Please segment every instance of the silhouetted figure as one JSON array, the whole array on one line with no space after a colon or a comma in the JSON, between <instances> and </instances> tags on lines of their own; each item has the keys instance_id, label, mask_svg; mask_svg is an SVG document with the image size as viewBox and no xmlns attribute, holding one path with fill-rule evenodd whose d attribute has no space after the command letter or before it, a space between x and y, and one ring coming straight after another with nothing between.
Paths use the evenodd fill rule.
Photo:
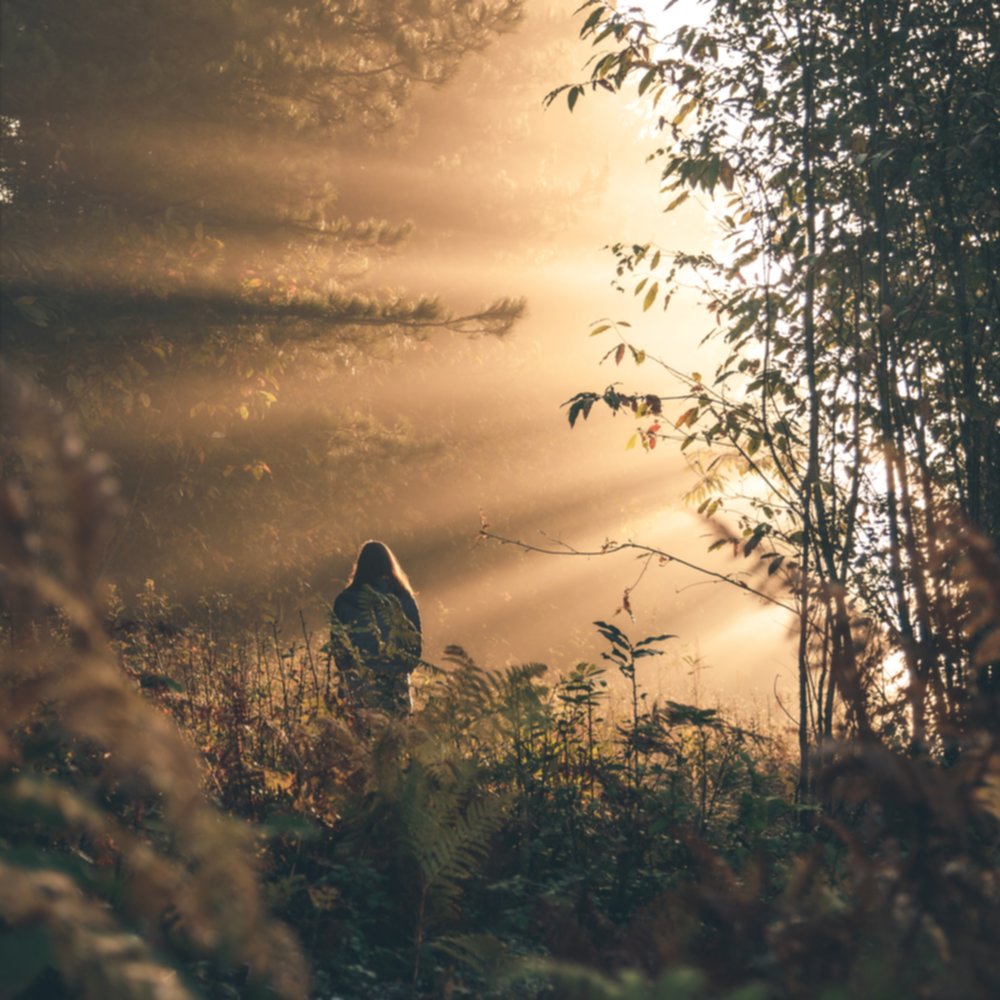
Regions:
<instances>
[{"instance_id":1,"label":"silhouetted figure","mask_svg":"<svg viewBox=\"0 0 1000 1000\"><path fill-rule=\"evenodd\" d=\"M370 540L362 546L347 586L334 601L331 618L331 646L341 680L341 690L346 699L360 707L373 708L396 714L407 714L412 708L409 676L419 660L422 650L420 618L415 598L407 577L390 549L380 541Z\"/></svg>"}]
</instances>

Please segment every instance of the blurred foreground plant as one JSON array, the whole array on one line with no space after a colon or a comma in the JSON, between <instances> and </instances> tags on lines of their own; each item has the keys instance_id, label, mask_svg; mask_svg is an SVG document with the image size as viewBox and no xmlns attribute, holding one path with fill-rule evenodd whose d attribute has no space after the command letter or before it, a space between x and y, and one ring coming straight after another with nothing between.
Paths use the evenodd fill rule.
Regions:
<instances>
[{"instance_id":1,"label":"blurred foreground plant","mask_svg":"<svg viewBox=\"0 0 1000 1000\"><path fill-rule=\"evenodd\" d=\"M34 989L44 996L183 998L191 995L193 961L206 959L251 996L271 991L290 1000L307 994L306 964L289 930L267 917L256 882L248 827L224 816L203 798L198 760L170 720L145 701L120 669L100 625L97 579L115 507L115 487L102 460L88 457L74 429L24 382L0 368L0 447L4 476L0 504L0 584L9 633L0 665L0 938L5 990Z\"/></svg>"}]
</instances>

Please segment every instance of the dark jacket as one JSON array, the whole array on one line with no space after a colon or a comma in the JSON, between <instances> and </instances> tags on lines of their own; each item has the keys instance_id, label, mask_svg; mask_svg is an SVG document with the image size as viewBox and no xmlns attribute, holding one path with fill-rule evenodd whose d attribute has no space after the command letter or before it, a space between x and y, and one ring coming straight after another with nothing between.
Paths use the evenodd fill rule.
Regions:
<instances>
[{"instance_id":1,"label":"dark jacket","mask_svg":"<svg viewBox=\"0 0 1000 1000\"><path fill-rule=\"evenodd\" d=\"M331 621L331 644L341 680L342 695L359 707L374 708L399 714L409 712L412 706L409 676L419 660L422 650L419 613L415 600L407 592L398 593L389 581L379 581L375 584L345 590L335 599Z\"/></svg>"}]
</instances>

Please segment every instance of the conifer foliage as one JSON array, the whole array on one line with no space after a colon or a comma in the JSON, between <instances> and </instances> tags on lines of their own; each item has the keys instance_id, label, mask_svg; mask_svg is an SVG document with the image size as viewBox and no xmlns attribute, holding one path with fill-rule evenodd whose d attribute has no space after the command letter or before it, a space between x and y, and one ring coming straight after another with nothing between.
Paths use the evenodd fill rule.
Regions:
<instances>
[{"instance_id":1,"label":"conifer foliage","mask_svg":"<svg viewBox=\"0 0 1000 1000\"><path fill-rule=\"evenodd\" d=\"M0 202L5 230L0 255L5 356L75 410L87 438L116 459L129 507L110 551L115 570L132 584L150 576L178 581L192 564L205 580L225 578L235 564L246 575L265 546L270 577L260 589L293 589L309 553L336 545L309 514L337 489L345 510L354 510L378 483L357 454L383 455L414 446L398 433L324 399L305 419L289 405L296 390L313 390L316 371L350 372L364 360L395 358L434 331L503 336L521 316L523 304L510 296L456 313L432 295L371 287L375 265L401 250L413 228L405 218L368 217L343 197L348 169L377 146L402 142L414 87L443 83L466 57L520 22L520 0L478 2L328 2L84 3L4 0L0 68Z\"/></svg>"}]
</instances>

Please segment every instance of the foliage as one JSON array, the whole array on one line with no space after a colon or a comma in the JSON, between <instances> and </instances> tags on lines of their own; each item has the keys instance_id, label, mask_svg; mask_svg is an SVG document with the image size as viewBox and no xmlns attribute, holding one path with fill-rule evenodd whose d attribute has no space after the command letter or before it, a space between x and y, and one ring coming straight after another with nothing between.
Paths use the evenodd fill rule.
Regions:
<instances>
[{"instance_id":1,"label":"foliage","mask_svg":"<svg viewBox=\"0 0 1000 1000\"><path fill-rule=\"evenodd\" d=\"M977 680L973 649L948 627L948 570L959 552L935 527L963 517L993 540L1000 536L1000 390L997 263L1000 188L993 168L1000 145L996 24L977 3L711 3L703 25L680 27L665 39L640 12L590 0L581 33L599 47L588 83L560 87L571 108L589 90L620 91L634 83L644 104L659 113L661 180L670 211L698 192L713 198L725 250L719 255L685 253L656 245L615 245L619 286L640 296L643 310L667 306L687 275L697 280L728 354L711 380L662 365L682 382L683 411L667 418L664 396L618 391L579 393L568 404L571 425L599 401L615 411L628 406L640 422L637 438L647 448L675 436L701 480L692 495L700 513L733 512L739 530L721 529L715 548L730 542L797 593L800 623L800 734L803 794L808 789L808 748L831 736L843 710L858 710L847 722L862 735L872 724L859 699L872 671L895 650L906 666L907 734L919 748L941 751ZM614 361L648 359L628 342L627 324L602 323L593 332L618 334ZM859 626L885 648L866 664L857 654Z\"/></svg>"},{"instance_id":2,"label":"foliage","mask_svg":"<svg viewBox=\"0 0 1000 1000\"><path fill-rule=\"evenodd\" d=\"M393 718L342 703L324 635L285 636L278 622L241 632L221 599L198 621L184 617L151 581L138 602L140 617L123 620L112 597L112 643L103 637L90 573L107 531L108 495L103 467L85 459L75 437L16 381L4 385L6 448L16 452L18 474L5 484L4 589L10 632L5 668L1 948L19 982L37 994L144 995L154 975L165 995L250 996L267 981L284 996L304 995L304 976L288 932L265 918L250 866L248 830L206 803L206 793L236 815L254 820L269 903L297 932L312 963L319 996L736 997L874 996L889 988L906 997L992 996L1000 982L992 931L1000 914L997 692L986 685L970 697L951 757L914 756L876 738L830 741L818 766L817 806L795 802L795 770L779 734L735 724L714 708L647 698L643 676L665 635L635 640L609 621L596 623L628 693L624 706L613 698L606 665L582 664L555 680L537 663L489 671L452 646L445 667L419 666L417 711ZM1000 612L998 558L984 538L963 533L967 556L957 566L952 626L980 636L980 661L995 656ZM169 718L203 754L200 770ZM183 978L160 979L169 966Z\"/></svg>"},{"instance_id":3,"label":"foliage","mask_svg":"<svg viewBox=\"0 0 1000 1000\"><path fill-rule=\"evenodd\" d=\"M400 419L384 425L321 386L319 372L355 372L360 363L404 358L433 330L502 336L522 314L523 303L510 297L456 313L433 296L374 288L371 271L403 246L413 226L404 220L366 217L343 195L349 166L379 143L400 142L414 85L442 83L468 55L519 23L520 2L315 2L289 7L264 0L174 4L31 3L3 0L0 192L5 233L0 258L5 356L75 410L86 437L115 458L128 507L108 556L128 598L149 574L177 586L196 568L207 591L225 588L237 565L252 596L303 591L302 568L346 541L311 513L334 496L345 516L353 518L378 487L382 461L434 447Z\"/></svg>"},{"instance_id":4,"label":"foliage","mask_svg":"<svg viewBox=\"0 0 1000 1000\"><path fill-rule=\"evenodd\" d=\"M829 743L818 765L820 807L795 804L795 769L781 737L729 721L718 710L677 702L651 703L628 652L656 647L603 622L611 658L627 685L637 672L637 699L613 700L606 667L583 663L553 682L540 664L486 671L459 648L449 649L445 670L426 664L417 670L418 709L410 719L358 718L328 693L320 636L220 647L211 665L196 652L208 644L193 627L166 637L150 623L138 625L121 647L125 669L140 677L152 655L134 636L155 633L184 688L146 684L165 710L192 721L192 735L207 752L212 785L235 808L254 816L277 834L268 868L272 897L309 946L319 981L350 997L414 988L419 995L744 996L875 995L889 981L904 995L990 995L1000 976L988 933L997 915L996 695L985 692L972 703L959 757L949 762L910 757L888 742ZM994 635L998 600L994 555L981 543L965 569L973 626Z\"/></svg>"},{"instance_id":5,"label":"foliage","mask_svg":"<svg viewBox=\"0 0 1000 1000\"><path fill-rule=\"evenodd\" d=\"M995 549L996 176L978 156L995 148L995 48L974 4L874 5L854 0L839 5L716 3L707 27L683 29L667 52L638 14L588 2L584 32L615 48L598 56L590 82L565 89L571 108L588 89L618 90L638 73L640 94L663 108L665 184L723 197L731 260L620 246L619 272L648 312L693 267L733 352L713 382L685 375L681 448L703 447L700 503L708 514L724 509L727 470L756 475L770 485L717 541L758 562L764 588L790 587L802 619L799 775L782 738L715 708L648 698L644 675L668 635L634 639L612 622L596 622L609 652L554 678L538 663L487 669L453 646L443 668L420 664L418 711L396 720L343 702L325 635L245 613L220 592L185 612L152 572L137 595L96 596L114 502L107 470L24 384L3 375L1 577L6 627L0 708L0 957L8 983L30 995L305 995L301 950L267 914L253 869L261 866L269 904L299 935L321 996L731 997L996 996L1000 974L993 938L1000 914L999 565ZM429 301L363 296L355 286L360 252L389 252L405 228L337 217L334 192L251 164L318 131L353 149L352 127L384 129L400 118L411 82L440 79L520 8L513 4L185 5L42 5L7 0L4 4L5 341L34 377L68 389L91 433L140 428L149 467L126 458L128 513L173 544L163 525L194 525L203 571L237 539L267 549L239 515L259 504L262 525L316 507L300 480L283 483L302 505L264 499L289 436L265 431L295 359L324 348L349 365L360 345L437 326L502 332L518 314L515 302L454 318ZM368 495L352 457L359 437L385 462L415 444L404 428L374 428L359 414L356 428L325 417L294 438L303 455L340 455L322 489L344 475ZM602 406L636 413L646 450L667 436L664 397L614 388L570 400L571 424ZM891 649L902 650L910 675L905 698L879 685ZM597 326L620 337L608 356L648 363L618 323ZM297 575L316 535L287 550L287 571ZM252 122L248 136L219 126Z\"/></svg>"},{"instance_id":6,"label":"foliage","mask_svg":"<svg viewBox=\"0 0 1000 1000\"><path fill-rule=\"evenodd\" d=\"M11 630L4 649L0 730L0 928L3 934L5 988L23 989L43 976L49 996L188 997L194 980L178 978L176 969L199 958L214 958L221 973L247 979L249 993L264 992L268 984L280 997L304 997L307 991L306 966L291 934L266 915L255 876L252 843L242 823L224 816L202 798L198 760L170 721L146 702L122 674L101 629L94 572L109 531L114 495L105 464L85 457L78 434L21 383L2 371L3 447L17 463L18 475L5 481L3 497L3 607Z\"/></svg>"}]
</instances>

